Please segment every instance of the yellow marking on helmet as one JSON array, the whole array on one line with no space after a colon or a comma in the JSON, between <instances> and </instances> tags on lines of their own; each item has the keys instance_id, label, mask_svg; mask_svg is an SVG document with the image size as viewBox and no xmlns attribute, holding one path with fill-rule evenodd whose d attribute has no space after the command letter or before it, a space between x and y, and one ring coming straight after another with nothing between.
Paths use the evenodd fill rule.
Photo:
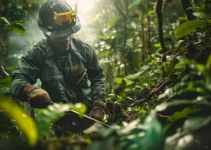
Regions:
<instances>
[{"instance_id":1,"label":"yellow marking on helmet","mask_svg":"<svg viewBox=\"0 0 211 150\"><path fill-rule=\"evenodd\" d=\"M76 18L76 14L72 12L70 10L67 12L56 14L58 13L54 12L54 19L56 24L62 25L62 23L66 22L70 22L69 23L75 22Z\"/></svg>"}]
</instances>

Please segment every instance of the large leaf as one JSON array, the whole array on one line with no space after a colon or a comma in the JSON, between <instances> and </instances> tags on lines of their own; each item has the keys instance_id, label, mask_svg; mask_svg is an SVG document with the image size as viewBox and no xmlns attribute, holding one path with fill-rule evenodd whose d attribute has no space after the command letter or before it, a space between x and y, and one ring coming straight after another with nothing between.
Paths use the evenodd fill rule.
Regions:
<instances>
[{"instance_id":1,"label":"large leaf","mask_svg":"<svg viewBox=\"0 0 211 150\"><path fill-rule=\"evenodd\" d=\"M188 117L193 114L200 111L200 109L192 108L185 108L181 111L175 112L172 116L168 117L168 120L171 122L165 126L164 131L167 131L171 126L176 124L176 122L177 122Z\"/></svg>"},{"instance_id":2,"label":"large leaf","mask_svg":"<svg viewBox=\"0 0 211 150\"><path fill-rule=\"evenodd\" d=\"M202 82L198 81L200 82L194 81L196 82L191 82L186 85L181 86L182 90L174 95L170 98L168 100L169 102L176 99L179 100L179 99L184 100L184 98L187 99L195 99L199 96L205 96L210 97L210 91L211 91L209 87L210 86L208 86Z\"/></svg>"},{"instance_id":3,"label":"large leaf","mask_svg":"<svg viewBox=\"0 0 211 150\"><path fill-rule=\"evenodd\" d=\"M6 28L10 31L11 31L21 34L26 34L26 31L22 24L18 23L14 23L6 25Z\"/></svg>"},{"instance_id":4,"label":"large leaf","mask_svg":"<svg viewBox=\"0 0 211 150\"><path fill-rule=\"evenodd\" d=\"M70 105L68 104L58 104L56 103L49 106L45 109L36 109L37 116L36 120L38 128L38 132L39 138L40 140L49 136L50 132L49 128L51 124L52 124L60 117L64 115L64 112L70 109Z\"/></svg>"},{"instance_id":5,"label":"large leaf","mask_svg":"<svg viewBox=\"0 0 211 150\"><path fill-rule=\"evenodd\" d=\"M172 122L175 122L183 118L187 117L192 114L199 111L199 109L193 108L185 108L181 111L177 112L175 112L172 116L168 117L168 120Z\"/></svg>"},{"instance_id":6,"label":"large leaf","mask_svg":"<svg viewBox=\"0 0 211 150\"><path fill-rule=\"evenodd\" d=\"M126 76L126 79L130 79L131 80L136 79L141 77L143 73L147 72L150 67L149 65L146 65L142 66L140 70L142 70L134 74L129 74L131 75Z\"/></svg>"},{"instance_id":7,"label":"large leaf","mask_svg":"<svg viewBox=\"0 0 211 150\"><path fill-rule=\"evenodd\" d=\"M211 120L211 116L203 116L201 117L193 117L189 119L187 119L184 123L184 130L185 130L189 132L194 132L196 130L203 128L203 127L208 125L209 123L210 125Z\"/></svg>"},{"instance_id":8,"label":"large leaf","mask_svg":"<svg viewBox=\"0 0 211 150\"><path fill-rule=\"evenodd\" d=\"M144 123L144 125L146 128L146 132L144 137L142 141L141 140L140 148L143 150L147 150L156 149L158 150L162 140L162 127L160 123L157 118L156 112L154 111L152 111L147 117Z\"/></svg>"},{"instance_id":9,"label":"large leaf","mask_svg":"<svg viewBox=\"0 0 211 150\"><path fill-rule=\"evenodd\" d=\"M177 27L175 30L175 36L176 38L180 38L188 35L191 33L195 32L198 28L202 28L207 25L208 25L208 22L204 20L190 20L192 21L188 21L178 26Z\"/></svg>"},{"instance_id":10,"label":"large leaf","mask_svg":"<svg viewBox=\"0 0 211 150\"><path fill-rule=\"evenodd\" d=\"M4 115L10 119L14 120L15 123L23 134L25 135L28 140L28 144L32 146L36 144L37 140L37 129L33 120L20 108L14 103L10 102L9 99L1 95L0 104L0 109L3 110Z\"/></svg>"},{"instance_id":11,"label":"large leaf","mask_svg":"<svg viewBox=\"0 0 211 150\"><path fill-rule=\"evenodd\" d=\"M202 110L206 110L206 111L210 109L211 109L211 103L204 100L199 101L195 100L175 100L171 102L163 103L157 106L156 109L157 111L165 114L171 115L177 111L180 111L187 107L193 108L193 107L197 109L197 108Z\"/></svg>"},{"instance_id":12,"label":"large leaf","mask_svg":"<svg viewBox=\"0 0 211 150\"><path fill-rule=\"evenodd\" d=\"M136 124L139 122L133 122L121 130L121 135L120 140L121 138L122 143L124 143L124 149L131 150L148 150L157 149L157 150L161 148L160 146L162 139L162 127L160 123L157 119L157 115L156 115L155 111L152 111L147 117L144 122L144 124Z\"/></svg>"}]
</instances>

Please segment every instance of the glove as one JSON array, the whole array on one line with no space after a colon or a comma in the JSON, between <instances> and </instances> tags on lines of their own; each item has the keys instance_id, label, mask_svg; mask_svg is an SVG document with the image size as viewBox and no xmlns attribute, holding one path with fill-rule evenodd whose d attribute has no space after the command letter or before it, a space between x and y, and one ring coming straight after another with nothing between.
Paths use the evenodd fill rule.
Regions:
<instances>
[{"instance_id":1,"label":"glove","mask_svg":"<svg viewBox=\"0 0 211 150\"><path fill-rule=\"evenodd\" d=\"M106 113L106 103L102 102L104 101L99 100L95 100L93 104L93 108L90 113L89 116L97 120L102 121L103 121L105 113Z\"/></svg>"},{"instance_id":2,"label":"glove","mask_svg":"<svg viewBox=\"0 0 211 150\"><path fill-rule=\"evenodd\" d=\"M50 97L46 91L40 88L33 85L27 84L26 85L24 89L25 92L27 96L27 101L30 105L31 107L36 108L46 108L50 103Z\"/></svg>"}]
</instances>

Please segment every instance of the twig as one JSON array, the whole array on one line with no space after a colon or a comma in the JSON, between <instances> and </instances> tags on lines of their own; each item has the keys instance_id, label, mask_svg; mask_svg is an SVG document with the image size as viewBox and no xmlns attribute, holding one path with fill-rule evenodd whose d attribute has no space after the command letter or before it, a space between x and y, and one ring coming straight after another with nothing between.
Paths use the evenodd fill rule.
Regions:
<instances>
[{"instance_id":1,"label":"twig","mask_svg":"<svg viewBox=\"0 0 211 150\"><path fill-rule=\"evenodd\" d=\"M171 79L173 80L168 80L163 83L155 90L150 93L144 98L143 99L134 101L134 103L130 106L134 106L133 105L138 103L138 104L142 103L146 101L149 101L152 96L155 95L159 94L165 87L175 82L176 81L178 80L174 79Z\"/></svg>"}]
</instances>

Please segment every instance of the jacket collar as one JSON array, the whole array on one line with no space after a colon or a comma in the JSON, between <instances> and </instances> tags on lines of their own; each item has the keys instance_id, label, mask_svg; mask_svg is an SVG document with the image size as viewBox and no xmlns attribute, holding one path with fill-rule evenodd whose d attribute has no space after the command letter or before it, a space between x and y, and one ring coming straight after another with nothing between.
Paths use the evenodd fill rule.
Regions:
<instances>
[{"instance_id":1,"label":"jacket collar","mask_svg":"<svg viewBox=\"0 0 211 150\"><path fill-rule=\"evenodd\" d=\"M71 41L70 48L73 50L77 51L77 50L74 40L75 42L75 38L74 37Z\"/></svg>"}]
</instances>

